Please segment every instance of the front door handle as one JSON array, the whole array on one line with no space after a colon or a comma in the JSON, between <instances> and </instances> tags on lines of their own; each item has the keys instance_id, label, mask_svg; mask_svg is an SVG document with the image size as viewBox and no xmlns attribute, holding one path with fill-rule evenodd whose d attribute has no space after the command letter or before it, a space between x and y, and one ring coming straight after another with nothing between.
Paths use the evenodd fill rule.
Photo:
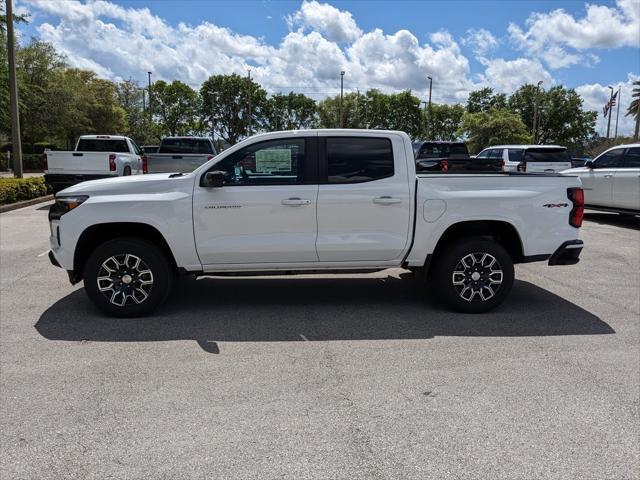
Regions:
<instances>
[{"instance_id":1,"label":"front door handle","mask_svg":"<svg viewBox=\"0 0 640 480\"><path fill-rule=\"evenodd\" d=\"M306 199L302 199L298 197L291 197L289 198L281 201L282 205L291 206L298 206L309 205L311 204L311 200Z\"/></svg>"},{"instance_id":2,"label":"front door handle","mask_svg":"<svg viewBox=\"0 0 640 480\"><path fill-rule=\"evenodd\" d=\"M373 199L373 202L377 204L386 205L397 204L402 202L402 199L389 196L380 196L382 197L377 197Z\"/></svg>"},{"instance_id":3,"label":"front door handle","mask_svg":"<svg viewBox=\"0 0 640 480\"><path fill-rule=\"evenodd\" d=\"M610 174L606 174L605 173L604 178L610 178L614 175Z\"/></svg>"}]
</instances>

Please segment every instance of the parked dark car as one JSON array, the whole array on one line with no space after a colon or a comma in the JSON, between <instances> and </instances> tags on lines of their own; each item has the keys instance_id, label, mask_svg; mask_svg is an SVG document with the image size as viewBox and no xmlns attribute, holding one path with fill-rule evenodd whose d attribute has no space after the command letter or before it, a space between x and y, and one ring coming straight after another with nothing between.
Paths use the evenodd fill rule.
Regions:
<instances>
[{"instance_id":1,"label":"parked dark car","mask_svg":"<svg viewBox=\"0 0 640 480\"><path fill-rule=\"evenodd\" d=\"M475 172L502 171L503 164L501 160L496 158L475 158L470 156L465 142L437 141L420 141L413 144L417 172L431 172L435 171L444 172Z\"/></svg>"},{"instance_id":2,"label":"parked dark car","mask_svg":"<svg viewBox=\"0 0 640 480\"><path fill-rule=\"evenodd\" d=\"M143 145L141 148L145 154L157 153L160 147L159 145Z\"/></svg>"}]
</instances>

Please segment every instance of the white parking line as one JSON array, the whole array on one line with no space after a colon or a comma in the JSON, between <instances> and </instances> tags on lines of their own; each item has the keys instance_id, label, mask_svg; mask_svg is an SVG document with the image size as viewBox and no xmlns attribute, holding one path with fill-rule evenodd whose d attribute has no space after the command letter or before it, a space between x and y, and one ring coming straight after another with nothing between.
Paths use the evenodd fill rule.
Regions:
<instances>
[{"instance_id":1,"label":"white parking line","mask_svg":"<svg viewBox=\"0 0 640 480\"><path fill-rule=\"evenodd\" d=\"M41 257L47 255L49 252L49 250L46 251L42 253L37 255L37 257Z\"/></svg>"},{"instance_id":2,"label":"white parking line","mask_svg":"<svg viewBox=\"0 0 640 480\"><path fill-rule=\"evenodd\" d=\"M303 340L308 342L309 341L304 335L300 333L299 335Z\"/></svg>"}]
</instances>

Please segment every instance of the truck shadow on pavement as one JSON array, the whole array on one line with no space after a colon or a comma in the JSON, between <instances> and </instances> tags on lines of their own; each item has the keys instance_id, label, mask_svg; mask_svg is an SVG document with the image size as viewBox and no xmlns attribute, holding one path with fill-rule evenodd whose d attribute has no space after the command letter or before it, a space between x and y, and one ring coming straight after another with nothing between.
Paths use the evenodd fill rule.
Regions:
<instances>
[{"instance_id":1,"label":"truck shadow on pavement","mask_svg":"<svg viewBox=\"0 0 640 480\"><path fill-rule=\"evenodd\" d=\"M218 353L218 342L321 341L344 340L428 339L437 336L505 336L594 335L616 333L609 325L587 311L546 290L524 281L516 281L510 296L502 306L489 314L473 315L452 312L427 295L421 294L415 282L394 277L378 278L292 278L254 279L207 278L180 281L169 300L155 315L136 319L118 319L106 317L95 309L82 290L77 290L60 300L43 313L34 327L42 336L51 340L109 342L136 342L182 340L193 339L207 352Z\"/></svg>"}]
</instances>

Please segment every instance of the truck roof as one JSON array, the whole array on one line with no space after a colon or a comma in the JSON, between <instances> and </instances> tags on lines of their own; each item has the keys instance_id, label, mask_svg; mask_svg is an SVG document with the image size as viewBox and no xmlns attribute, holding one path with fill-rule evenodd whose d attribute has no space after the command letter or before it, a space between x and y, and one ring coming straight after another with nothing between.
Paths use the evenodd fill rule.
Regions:
<instances>
[{"instance_id":1,"label":"truck roof","mask_svg":"<svg viewBox=\"0 0 640 480\"><path fill-rule=\"evenodd\" d=\"M507 148L520 149L539 148L543 149L548 148L558 149L559 148L567 148L560 145L549 145L521 144L518 145L493 145L485 148L485 149L492 148Z\"/></svg>"},{"instance_id":2,"label":"truck roof","mask_svg":"<svg viewBox=\"0 0 640 480\"><path fill-rule=\"evenodd\" d=\"M82 135L78 138L83 139L92 139L123 140L128 139L128 137L120 135Z\"/></svg>"}]
</instances>

